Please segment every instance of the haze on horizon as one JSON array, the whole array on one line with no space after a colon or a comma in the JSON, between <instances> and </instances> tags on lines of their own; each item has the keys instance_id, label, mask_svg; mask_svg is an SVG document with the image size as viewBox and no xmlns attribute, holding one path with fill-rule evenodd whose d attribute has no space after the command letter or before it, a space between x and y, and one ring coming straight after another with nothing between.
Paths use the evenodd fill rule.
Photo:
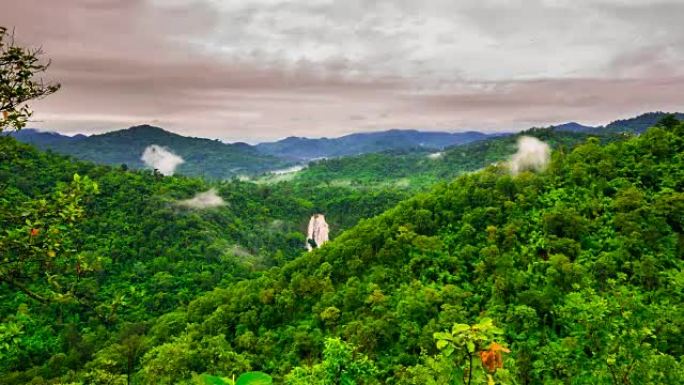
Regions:
<instances>
[{"instance_id":1,"label":"haze on horizon","mask_svg":"<svg viewBox=\"0 0 684 385\"><path fill-rule=\"evenodd\" d=\"M4 5L0 25L14 27L19 43L42 47L53 63L48 77L63 83L60 92L33 105L36 112L31 126L67 133L95 133L147 123L187 135L257 142L289 136L330 137L354 132L400 128L459 131L504 131L571 121L598 124L652 110L677 111L684 107L684 2L676 0L470 0L466 1L436 0L427 4L409 0L343 0L228 0L62 0L58 2L23 0Z\"/></svg>"}]
</instances>

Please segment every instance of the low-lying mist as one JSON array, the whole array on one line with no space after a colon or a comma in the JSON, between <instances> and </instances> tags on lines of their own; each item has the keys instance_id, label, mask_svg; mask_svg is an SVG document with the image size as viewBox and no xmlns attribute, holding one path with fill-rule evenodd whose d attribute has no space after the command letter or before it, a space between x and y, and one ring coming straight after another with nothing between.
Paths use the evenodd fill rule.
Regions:
<instances>
[{"instance_id":1,"label":"low-lying mist","mask_svg":"<svg viewBox=\"0 0 684 385\"><path fill-rule=\"evenodd\" d=\"M192 198L184 200L178 201L176 204L183 207L194 209L203 209L220 207L226 204L224 200L218 195L216 189L211 189L204 192L198 193Z\"/></svg>"},{"instance_id":2,"label":"low-lying mist","mask_svg":"<svg viewBox=\"0 0 684 385\"><path fill-rule=\"evenodd\" d=\"M534 137L526 136L521 136L518 140L518 150L511 158L508 163L508 167L513 175L516 175L521 172L529 170L536 171L543 171L547 166L550 160L550 155L551 151L548 144Z\"/></svg>"},{"instance_id":3,"label":"low-lying mist","mask_svg":"<svg viewBox=\"0 0 684 385\"><path fill-rule=\"evenodd\" d=\"M184 159L167 148L159 145L149 145L144 151L141 157L141 159L147 166L157 170L164 175L173 175L176 169L180 164L184 163Z\"/></svg>"}]
</instances>

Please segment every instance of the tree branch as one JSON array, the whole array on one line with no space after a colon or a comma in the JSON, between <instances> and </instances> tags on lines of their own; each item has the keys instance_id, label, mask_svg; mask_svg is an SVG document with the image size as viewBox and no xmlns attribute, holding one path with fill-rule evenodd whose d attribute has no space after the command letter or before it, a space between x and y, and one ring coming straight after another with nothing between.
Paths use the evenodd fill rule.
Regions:
<instances>
[{"instance_id":1,"label":"tree branch","mask_svg":"<svg viewBox=\"0 0 684 385\"><path fill-rule=\"evenodd\" d=\"M49 304L50 300L32 291L22 284L7 277L0 277L0 281L7 283L10 286L24 293L33 299L44 304Z\"/></svg>"}]
</instances>

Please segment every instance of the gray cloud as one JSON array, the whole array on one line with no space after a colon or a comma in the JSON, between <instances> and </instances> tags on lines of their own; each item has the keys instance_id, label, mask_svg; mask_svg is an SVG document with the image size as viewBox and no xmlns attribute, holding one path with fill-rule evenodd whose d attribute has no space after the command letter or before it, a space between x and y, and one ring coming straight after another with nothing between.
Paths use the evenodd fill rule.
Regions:
<instances>
[{"instance_id":1,"label":"gray cloud","mask_svg":"<svg viewBox=\"0 0 684 385\"><path fill-rule=\"evenodd\" d=\"M59 4L37 0L22 0L5 7L0 15L0 25L15 26L18 39L24 44L41 45L54 62L49 76L64 84L61 92L35 104L35 126L68 132L99 132L141 123L154 123L181 133L235 140L271 139L288 135L331 136L356 131L402 127L409 128L508 130L569 120L597 123L650 110L678 110L684 102L684 24L679 20L684 8L682 1L592 0L470 0L400 1L264 0L238 1L196 0L62 0Z\"/></svg>"}]
</instances>

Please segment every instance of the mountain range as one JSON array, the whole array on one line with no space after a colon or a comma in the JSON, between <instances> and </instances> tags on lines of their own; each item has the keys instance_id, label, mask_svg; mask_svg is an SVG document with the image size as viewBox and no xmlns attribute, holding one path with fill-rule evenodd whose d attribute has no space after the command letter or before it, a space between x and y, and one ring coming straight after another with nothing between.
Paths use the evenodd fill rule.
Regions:
<instances>
[{"instance_id":1,"label":"mountain range","mask_svg":"<svg viewBox=\"0 0 684 385\"><path fill-rule=\"evenodd\" d=\"M255 175L287 168L297 164L307 163L312 160L391 152L395 155L404 152L435 152L458 146L505 137L511 134L490 134L472 131L454 133L396 129L379 132L357 133L335 138L316 138L290 137L277 141L252 145L245 143L225 143L218 140L182 136L151 125L143 125L91 136L77 135L72 137L50 132L27 129L10 134L20 141L32 144L40 148L103 164L122 165L137 169L147 167L140 157L147 146L156 145L164 147L183 158L184 162L178 166L177 172L186 175L223 179L244 175ZM641 133L668 114L664 112L649 112L630 119L617 120L605 126L588 126L573 122L549 127L553 131L598 135L621 133ZM684 119L684 113L674 113L680 119Z\"/></svg>"},{"instance_id":2,"label":"mountain range","mask_svg":"<svg viewBox=\"0 0 684 385\"><path fill-rule=\"evenodd\" d=\"M263 153L294 160L308 160L320 158L330 158L379 152L389 150L398 150L420 148L437 150L456 145L464 144L497 136L473 131L452 133L394 129L386 131L367 133L357 133L335 138L324 138L314 139L299 137L289 137L276 142L257 144L256 148Z\"/></svg>"},{"instance_id":3,"label":"mountain range","mask_svg":"<svg viewBox=\"0 0 684 385\"><path fill-rule=\"evenodd\" d=\"M573 132L579 132L593 134L603 134L626 133L640 134L656 124L665 116L669 114L680 120L684 118L684 113L675 112L675 113L658 112L645 113L633 118L623 119L614 121L604 126L588 126L575 122L571 122L563 124L552 126L555 130Z\"/></svg>"},{"instance_id":4,"label":"mountain range","mask_svg":"<svg viewBox=\"0 0 684 385\"><path fill-rule=\"evenodd\" d=\"M102 164L121 165L137 169L147 167L140 157L148 146L155 145L161 146L183 158L184 162L178 166L177 172L185 175L202 176L214 179L224 179L239 175L260 173L270 170L289 166L291 162L259 152L256 148L245 143L224 143L220 141L203 138L187 137L166 131L158 127L143 125L106 133L88 136L81 135L70 137L51 132L44 132L28 129L12 134L16 139L34 145L40 149L49 150Z\"/></svg>"},{"instance_id":5,"label":"mountain range","mask_svg":"<svg viewBox=\"0 0 684 385\"><path fill-rule=\"evenodd\" d=\"M204 384L365 385L466 384L463 374L472 371L473 384L684 384L684 314L676 304L684 303L684 123L665 121L640 135L603 135L586 140L590 134L539 128L516 134L535 136L555 149L547 169L513 174L502 163L462 175L436 174L440 182L409 198L403 191L361 190L332 184L311 188L295 180L269 185L239 180L216 181L180 176L167 177L75 160L0 137L0 257L0 384L7 385L40 384ZM490 163L515 146L515 135L448 148L435 161L455 162ZM306 252L304 226L312 213L324 213L335 233L322 247ZM213 192L222 204L208 209L178 204ZM254 370L269 374L274 381L244 382L241 373L254 375ZM326 160L336 168L335 160L358 164L359 156ZM428 151L406 151L427 158Z\"/></svg>"}]
</instances>

